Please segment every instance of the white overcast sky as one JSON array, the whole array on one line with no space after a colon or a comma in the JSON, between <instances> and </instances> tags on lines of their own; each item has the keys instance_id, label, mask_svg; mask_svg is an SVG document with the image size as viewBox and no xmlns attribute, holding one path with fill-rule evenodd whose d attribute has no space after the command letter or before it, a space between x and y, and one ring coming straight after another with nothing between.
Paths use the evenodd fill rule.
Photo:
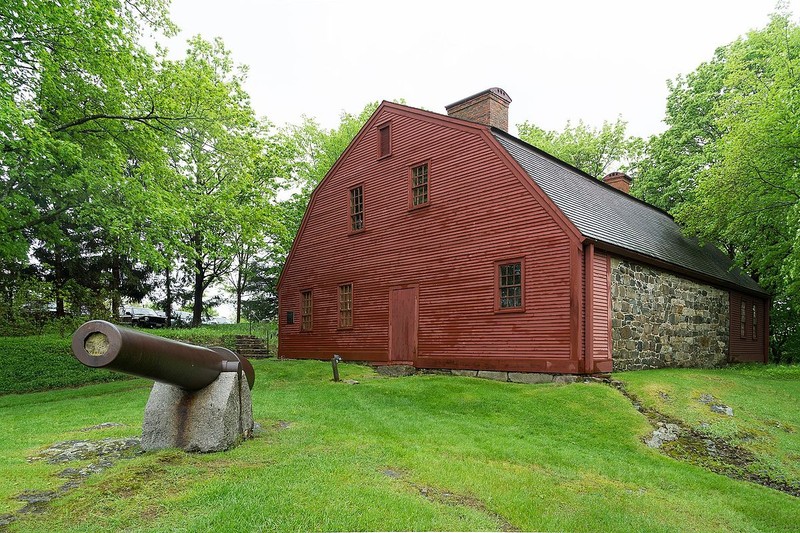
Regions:
<instances>
[{"instance_id":1,"label":"white overcast sky","mask_svg":"<svg viewBox=\"0 0 800 533\"><path fill-rule=\"evenodd\" d=\"M409 105L443 113L445 105L495 85L504 89L512 98L509 121L512 126L527 120L547 129L562 129L568 119L597 126L620 115L629 122L629 134L645 136L661 131L667 93L666 80L690 72L713 55L715 49L754 29L765 26L777 0L604 0L495 1L451 0L360 1L354 0L172 0L171 14L183 33L169 42L170 51L182 54L187 38L198 33L207 38L222 37L237 63L250 65L248 88L256 112L278 125L300 122L302 114L314 117L325 127L335 127L342 111L357 113L369 102L404 98ZM800 0L788 2L796 20Z\"/></svg>"}]
</instances>

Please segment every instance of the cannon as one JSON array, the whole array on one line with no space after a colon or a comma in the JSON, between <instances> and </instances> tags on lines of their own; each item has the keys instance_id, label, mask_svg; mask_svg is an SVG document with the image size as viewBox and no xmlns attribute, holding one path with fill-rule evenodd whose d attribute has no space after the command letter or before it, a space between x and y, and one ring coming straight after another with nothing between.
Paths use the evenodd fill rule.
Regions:
<instances>
[{"instance_id":1,"label":"cannon","mask_svg":"<svg viewBox=\"0 0 800 533\"><path fill-rule=\"evenodd\" d=\"M147 404L143 423L142 448L148 450L176 447L189 451L211 452L229 449L243 439L252 436L253 424L250 390L255 382L254 369L247 359L225 348L196 346L151 335L100 320L83 323L72 336L72 350L75 357L86 366L117 371L155 381Z\"/></svg>"}]
</instances>

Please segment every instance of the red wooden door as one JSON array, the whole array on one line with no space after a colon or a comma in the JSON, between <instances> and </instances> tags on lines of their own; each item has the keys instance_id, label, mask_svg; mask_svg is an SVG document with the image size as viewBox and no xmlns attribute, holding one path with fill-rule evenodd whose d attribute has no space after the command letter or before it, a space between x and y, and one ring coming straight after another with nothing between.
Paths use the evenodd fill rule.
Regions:
<instances>
[{"instance_id":1,"label":"red wooden door","mask_svg":"<svg viewBox=\"0 0 800 533\"><path fill-rule=\"evenodd\" d=\"M390 288L389 301L389 360L413 362L417 352L417 306L418 292L417 287Z\"/></svg>"}]
</instances>

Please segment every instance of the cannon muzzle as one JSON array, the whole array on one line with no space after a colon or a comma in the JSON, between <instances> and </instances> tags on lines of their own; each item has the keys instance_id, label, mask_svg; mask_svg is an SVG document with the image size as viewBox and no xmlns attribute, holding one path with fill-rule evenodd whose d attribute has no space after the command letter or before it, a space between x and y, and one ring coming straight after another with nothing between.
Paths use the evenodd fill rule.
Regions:
<instances>
[{"instance_id":1,"label":"cannon muzzle","mask_svg":"<svg viewBox=\"0 0 800 533\"><path fill-rule=\"evenodd\" d=\"M225 348L219 347L205 348L147 334L100 320L94 320L85 323L76 330L72 338L72 351L76 358L86 366L113 370L169 384L191 391L203 389L215 381L221 372L243 372L251 389L254 383L254 369L248 360Z\"/></svg>"}]
</instances>

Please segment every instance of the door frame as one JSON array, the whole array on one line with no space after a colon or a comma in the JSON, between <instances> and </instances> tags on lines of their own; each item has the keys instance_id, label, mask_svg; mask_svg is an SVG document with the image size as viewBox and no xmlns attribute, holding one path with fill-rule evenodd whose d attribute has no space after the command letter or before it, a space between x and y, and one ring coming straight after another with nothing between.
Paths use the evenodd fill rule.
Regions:
<instances>
[{"instance_id":1,"label":"door frame","mask_svg":"<svg viewBox=\"0 0 800 533\"><path fill-rule=\"evenodd\" d=\"M405 363L414 364L418 356L419 318L419 302L420 298L419 293L419 283L407 283L403 284L390 286L387 297L388 311L388 336L387 359L390 363ZM392 347L393 321L391 299L392 292L396 290L405 290L408 289L415 289L414 313L413 318L414 325L413 348L412 359L405 359L393 358Z\"/></svg>"}]
</instances>

